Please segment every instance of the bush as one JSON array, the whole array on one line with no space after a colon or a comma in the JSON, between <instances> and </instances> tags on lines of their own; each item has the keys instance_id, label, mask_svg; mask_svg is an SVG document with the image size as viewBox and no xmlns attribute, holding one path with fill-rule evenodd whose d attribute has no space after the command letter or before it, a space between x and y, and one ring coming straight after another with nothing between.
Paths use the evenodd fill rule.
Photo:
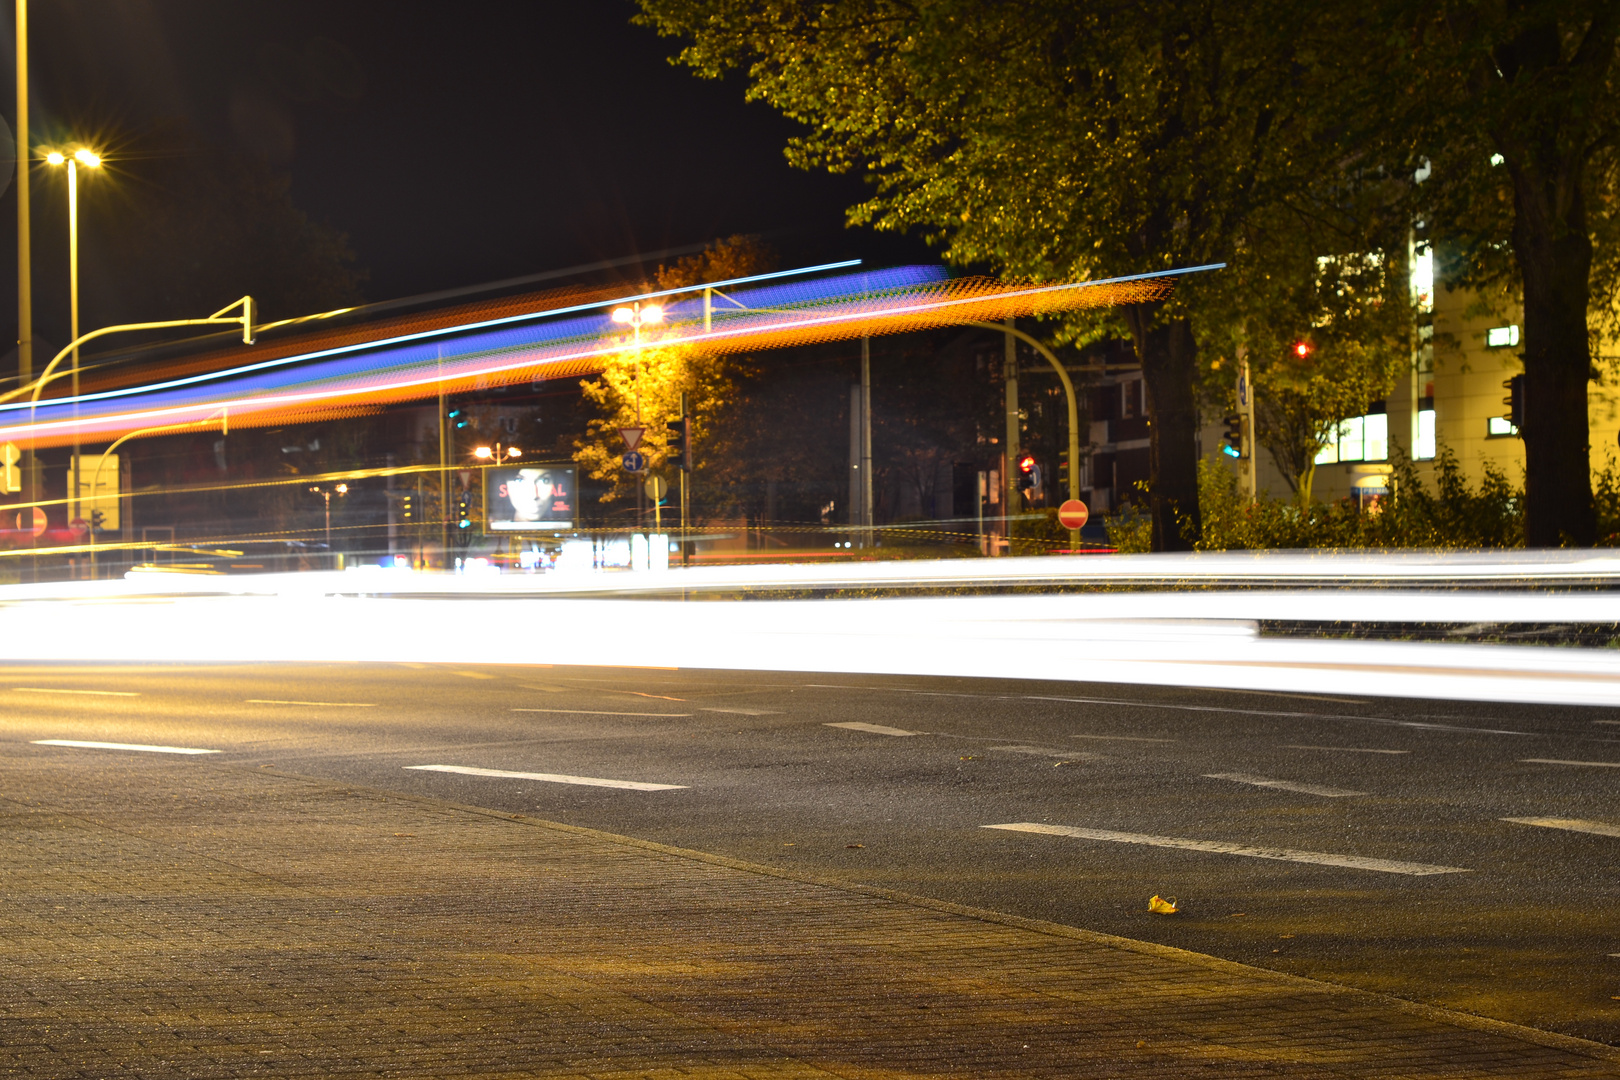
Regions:
<instances>
[{"instance_id":1,"label":"bush","mask_svg":"<svg viewBox=\"0 0 1620 1080\"><path fill-rule=\"evenodd\" d=\"M1239 493L1235 477L1211 458L1200 462L1199 477L1203 535L1196 545L1198 550L1234 550L1276 548L1504 548L1523 546L1523 496L1500 469L1487 464L1478 490L1470 489L1453 451L1444 447L1434 462L1434 486L1431 492L1410 460L1397 456L1394 461L1388 494L1364 510L1352 499L1302 508L1264 493L1252 502ZM1600 506L1610 506L1611 533L1620 534L1620 480L1607 471L1599 476Z\"/></svg>"}]
</instances>

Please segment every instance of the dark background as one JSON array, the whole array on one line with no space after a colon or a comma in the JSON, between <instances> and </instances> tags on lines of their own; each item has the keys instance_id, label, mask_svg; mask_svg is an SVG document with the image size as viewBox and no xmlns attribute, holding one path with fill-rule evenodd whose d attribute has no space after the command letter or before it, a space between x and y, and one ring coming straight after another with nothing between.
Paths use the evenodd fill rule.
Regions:
<instances>
[{"instance_id":1,"label":"dark background","mask_svg":"<svg viewBox=\"0 0 1620 1080\"><path fill-rule=\"evenodd\" d=\"M885 264L929 257L916 241L845 228L842 213L867 190L860 178L802 173L786 165L781 149L796 127L761 105L744 103L742 81L707 82L667 63L678 44L630 24L634 5L620 2L565 3L283 2L192 0L53 0L30 5L31 120L35 147L74 139L107 147L109 170L81 180L82 325L88 329L129 315L144 276L180 272L158 256L162 238L108 248L154 200L186 203L175 177L238 157L290 181L290 200L314 220L346 235L364 272L363 299L383 300L639 254L644 261L613 272L629 282L657 266L660 253L736 233L763 233L788 265L854 256ZM50 344L67 339L66 211L60 173L40 167L33 186L35 334ZM0 331L15 337L15 185L0 200ZM0 52L5 87L0 114L14 120L11 23L8 9ZM248 291L240 282L220 280L218 306ZM142 310L138 317L187 317L206 312Z\"/></svg>"}]
</instances>

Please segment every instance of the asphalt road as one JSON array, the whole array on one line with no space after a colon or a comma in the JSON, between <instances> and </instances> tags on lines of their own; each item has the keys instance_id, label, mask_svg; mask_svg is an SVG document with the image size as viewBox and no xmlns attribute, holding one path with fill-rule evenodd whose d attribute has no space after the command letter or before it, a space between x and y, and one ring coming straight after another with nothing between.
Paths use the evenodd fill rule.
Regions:
<instances>
[{"instance_id":1,"label":"asphalt road","mask_svg":"<svg viewBox=\"0 0 1620 1080\"><path fill-rule=\"evenodd\" d=\"M1061 683L587 668L346 665L61 666L0 667L0 738L17 743L60 740L221 751L185 759L198 769L263 767L523 814L1164 944L1608 1042L1620 1044L1620 797L1620 709L1478 704ZM39 744L31 752L67 756L158 752ZM1178 915L1149 913L1153 894L1177 898Z\"/></svg>"}]
</instances>

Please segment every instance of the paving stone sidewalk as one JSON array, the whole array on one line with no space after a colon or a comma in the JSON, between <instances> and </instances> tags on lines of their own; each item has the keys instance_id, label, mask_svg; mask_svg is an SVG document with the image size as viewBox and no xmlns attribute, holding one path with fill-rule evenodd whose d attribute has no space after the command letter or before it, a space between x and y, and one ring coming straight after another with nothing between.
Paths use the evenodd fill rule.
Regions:
<instances>
[{"instance_id":1,"label":"paving stone sidewalk","mask_svg":"<svg viewBox=\"0 0 1620 1080\"><path fill-rule=\"evenodd\" d=\"M1620 1073L1614 1049L1445 1014L1206 958L828 886L545 823L215 763L0 744L0 1076L57 1077L419 1076L674 1077L1612 1077Z\"/></svg>"}]
</instances>

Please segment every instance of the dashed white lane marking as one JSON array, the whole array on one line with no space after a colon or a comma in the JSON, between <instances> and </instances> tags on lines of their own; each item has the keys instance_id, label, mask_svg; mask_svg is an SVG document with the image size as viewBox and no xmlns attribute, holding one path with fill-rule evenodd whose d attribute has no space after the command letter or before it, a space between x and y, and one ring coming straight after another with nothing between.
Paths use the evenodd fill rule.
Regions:
<instances>
[{"instance_id":1,"label":"dashed white lane marking","mask_svg":"<svg viewBox=\"0 0 1620 1080\"><path fill-rule=\"evenodd\" d=\"M1058 749L1028 745L1000 745L985 748L990 751L999 751L1060 758L1074 758L1089 757L1093 755Z\"/></svg>"},{"instance_id":2,"label":"dashed white lane marking","mask_svg":"<svg viewBox=\"0 0 1620 1080\"><path fill-rule=\"evenodd\" d=\"M81 695L92 696L141 696L138 692L51 688L12 687L13 692Z\"/></svg>"},{"instance_id":3,"label":"dashed white lane marking","mask_svg":"<svg viewBox=\"0 0 1620 1080\"><path fill-rule=\"evenodd\" d=\"M823 724L826 726L896 737L921 735L928 733L860 722L834 722Z\"/></svg>"},{"instance_id":4,"label":"dashed white lane marking","mask_svg":"<svg viewBox=\"0 0 1620 1080\"><path fill-rule=\"evenodd\" d=\"M301 706L338 707L376 707L374 703L286 700L274 699L245 699L246 703Z\"/></svg>"},{"instance_id":5,"label":"dashed white lane marking","mask_svg":"<svg viewBox=\"0 0 1620 1080\"><path fill-rule=\"evenodd\" d=\"M1513 730L1479 728L1401 720L1384 717L1327 713L1270 711L1229 707L1186 705L1116 699L1104 699L1027 695L1023 700L1115 705L1183 711L1229 713L1288 718L1353 721L1440 731L1513 735L1528 735L1532 733Z\"/></svg>"},{"instance_id":6,"label":"dashed white lane marking","mask_svg":"<svg viewBox=\"0 0 1620 1080\"><path fill-rule=\"evenodd\" d=\"M986 828L1135 844L1358 869L1414 876L1473 872L1464 868L1279 848L1264 848L1214 841L1156 836L1152 835L1025 822L982 826Z\"/></svg>"},{"instance_id":7,"label":"dashed white lane marking","mask_svg":"<svg viewBox=\"0 0 1620 1080\"><path fill-rule=\"evenodd\" d=\"M1613 762L1582 760L1572 760L1532 758L1528 759L1520 759L1521 762L1570 766L1579 766L1620 768L1620 762Z\"/></svg>"},{"instance_id":8,"label":"dashed white lane marking","mask_svg":"<svg viewBox=\"0 0 1620 1080\"><path fill-rule=\"evenodd\" d=\"M413 770L442 772L484 777L522 779L542 782L643 791L655 791L685 789L686 785L662 784L561 774L500 770L461 766L436 764L404 767Z\"/></svg>"},{"instance_id":9,"label":"dashed white lane marking","mask_svg":"<svg viewBox=\"0 0 1620 1080\"><path fill-rule=\"evenodd\" d=\"M1512 823L1620 838L1620 826L1606 823L1587 820L1538 817L1507 817L1499 820Z\"/></svg>"},{"instance_id":10,"label":"dashed white lane marking","mask_svg":"<svg viewBox=\"0 0 1620 1080\"><path fill-rule=\"evenodd\" d=\"M1327 786L1272 779L1245 773L1228 773L1226 774L1202 774L1206 778L1219 779L1254 786L1327 797L1346 797L1366 795L1366 792L1349 790Z\"/></svg>"},{"instance_id":11,"label":"dashed white lane marking","mask_svg":"<svg viewBox=\"0 0 1620 1080\"><path fill-rule=\"evenodd\" d=\"M1602 725L1620 725L1620 720L1594 720L1592 723Z\"/></svg>"},{"instance_id":12,"label":"dashed white lane marking","mask_svg":"<svg viewBox=\"0 0 1620 1080\"><path fill-rule=\"evenodd\" d=\"M667 717L676 718L691 717L690 713L607 711L575 709L564 709L520 707L511 709L515 712L560 714L583 715L595 715L649 717Z\"/></svg>"},{"instance_id":13,"label":"dashed white lane marking","mask_svg":"<svg viewBox=\"0 0 1620 1080\"><path fill-rule=\"evenodd\" d=\"M770 710L739 708L700 707L700 711L716 713L745 715L749 716L780 715L780 710Z\"/></svg>"},{"instance_id":14,"label":"dashed white lane marking","mask_svg":"<svg viewBox=\"0 0 1620 1080\"><path fill-rule=\"evenodd\" d=\"M1408 750L1326 746L1291 744L1285 744L1284 748L1307 750L1312 750L1395 755L1402 755L1412 753Z\"/></svg>"},{"instance_id":15,"label":"dashed white lane marking","mask_svg":"<svg viewBox=\"0 0 1620 1080\"><path fill-rule=\"evenodd\" d=\"M1112 735L1080 734L1070 734L1071 738L1107 741L1125 741L1151 743L1171 743L1179 740L1169 738L1157 738L1135 737Z\"/></svg>"},{"instance_id":16,"label":"dashed white lane marking","mask_svg":"<svg viewBox=\"0 0 1620 1080\"><path fill-rule=\"evenodd\" d=\"M223 752L216 749L189 748L155 745L114 743L110 742L46 739L48 740L34 740L33 744L42 745L68 747L193 755L213 754Z\"/></svg>"}]
</instances>

